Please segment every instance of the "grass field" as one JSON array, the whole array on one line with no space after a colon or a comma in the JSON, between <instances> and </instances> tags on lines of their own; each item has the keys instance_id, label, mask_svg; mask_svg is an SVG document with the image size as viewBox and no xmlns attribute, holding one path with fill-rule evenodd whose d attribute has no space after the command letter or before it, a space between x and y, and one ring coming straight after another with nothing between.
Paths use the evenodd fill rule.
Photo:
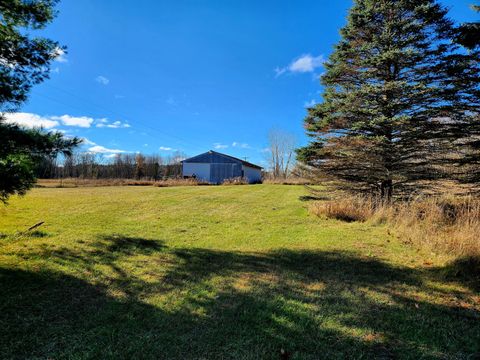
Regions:
<instances>
[{"instance_id":1,"label":"grass field","mask_svg":"<svg viewBox=\"0 0 480 360\"><path fill-rule=\"evenodd\" d=\"M150 187L108 187L57 189L35 189L25 197L12 199L9 206L0 209L0 358L60 359L279 359L281 348L288 352L284 358L297 359L476 359L480 354L480 294L476 285L448 272L450 258L406 245L383 226L320 219L308 214L308 194L302 186L256 185L242 186L154 188ZM46 223L29 235L17 234L40 220Z\"/></svg>"}]
</instances>

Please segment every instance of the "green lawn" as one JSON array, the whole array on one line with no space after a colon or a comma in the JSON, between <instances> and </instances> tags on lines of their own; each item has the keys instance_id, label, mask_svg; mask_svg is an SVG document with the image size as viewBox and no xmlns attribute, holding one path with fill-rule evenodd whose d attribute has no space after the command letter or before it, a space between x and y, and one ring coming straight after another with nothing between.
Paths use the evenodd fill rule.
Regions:
<instances>
[{"instance_id":1,"label":"green lawn","mask_svg":"<svg viewBox=\"0 0 480 360\"><path fill-rule=\"evenodd\" d=\"M0 209L0 358L40 359L280 359L280 349L286 349L292 359L391 359L477 359L480 354L480 294L471 283L446 275L448 258L404 244L384 227L319 219L308 214L305 188L299 186L254 185L240 186L160 188L148 187L124 187L49 189L36 189L23 198L12 199L9 206ZM40 221L46 223L29 236L13 235Z\"/></svg>"}]
</instances>

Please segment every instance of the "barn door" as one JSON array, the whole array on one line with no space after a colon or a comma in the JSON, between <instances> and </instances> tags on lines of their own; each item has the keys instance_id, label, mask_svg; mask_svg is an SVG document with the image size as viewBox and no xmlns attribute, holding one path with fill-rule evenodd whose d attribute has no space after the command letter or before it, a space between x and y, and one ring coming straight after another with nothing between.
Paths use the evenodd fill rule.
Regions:
<instances>
[{"instance_id":1,"label":"barn door","mask_svg":"<svg viewBox=\"0 0 480 360\"><path fill-rule=\"evenodd\" d=\"M210 182L219 184L224 182L224 180L234 177L234 175L233 166L236 164L225 163L222 163L218 164L211 164L210 177Z\"/></svg>"}]
</instances>

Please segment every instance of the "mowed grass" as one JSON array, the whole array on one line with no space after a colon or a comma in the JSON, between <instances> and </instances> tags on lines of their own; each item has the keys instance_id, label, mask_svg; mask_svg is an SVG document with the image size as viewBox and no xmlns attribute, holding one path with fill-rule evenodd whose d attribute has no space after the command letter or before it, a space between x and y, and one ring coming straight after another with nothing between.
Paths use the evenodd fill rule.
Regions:
<instances>
[{"instance_id":1,"label":"mowed grass","mask_svg":"<svg viewBox=\"0 0 480 360\"><path fill-rule=\"evenodd\" d=\"M309 195L302 186L256 185L240 186L156 188L150 187L109 187L58 189L35 189L25 197L12 199L10 205L0 210L0 325L0 358L26 359L279 359L283 348L284 358L297 359L473 359L480 355L480 295L476 286L448 273L450 258L406 245L385 227L320 219L307 213ZM18 234L39 221L46 223L29 235Z\"/></svg>"}]
</instances>

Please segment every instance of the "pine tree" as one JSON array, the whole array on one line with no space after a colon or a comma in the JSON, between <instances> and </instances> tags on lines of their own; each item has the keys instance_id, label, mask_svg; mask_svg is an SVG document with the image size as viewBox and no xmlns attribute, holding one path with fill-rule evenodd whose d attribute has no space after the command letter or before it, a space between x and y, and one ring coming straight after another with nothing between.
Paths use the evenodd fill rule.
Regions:
<instances>
[{"instance_id":1,"label":"pine tree","mask_svg":"<svg viewBox=\"0 0 480 360\"><path fill-rule=\"evenodd\" d=\"M450 61L451 66L463 71L456 71L453 83L456 87L457 94L461 95L461 99L467 111L467 116L461 116L467 119L459 123L463 125L459 132L459 139L456 144L460 147L462 156L459 162L459 180L463 182L478 187L480 184L480 22L465 23L458 27L455 41L466 49L463 53L453 55ZM480 6L472 6L473 11L480 12Z\"/></svg>"},{"instance_id":2,"label":"pine tree","mask_svg":"<svg viewBox=\"0 0 480 360\"><path fill-rule=\"evenodd\" d=\"M480 46L480 21L475 21L477 22L472 22L463 24L459 27L458 31L457 42L464 46L468 49L474 49ZM472 5L472 10L480 13L480 5Z\"/></svg>"},{"instance_id":3,"label":"pine tree","mask_svg":"<svg viewBox=\"0 0 480 360\"><path fill-rule=\"evenodd\" d=\"M29 92L32 87L48 78L50 64L59 53L64 51L57 42L42 37L32 37L28 30L34 30L41 29L53 19L55 14L54 10L55 0L0 0L0 201L5 203L11 194L24 194L35 183L34 164L44 157L55 157L58 153L71 154L71 149L81 142L78 138L66 139L60 133L46 132L39 129L26 129L14 124L5 123L3 113L16 111L27 98Z\"/></svg>"},{"instance_id":4,"label":"pine tree","mask_svg":"<svg viewBox=\"0 0 480 360\"><path fill-rule=\"evenodd\" d=\"M456 96L455 85L445 80L454 69L448 66L447 58L459 48L451 40L454 35L454 25L447 17L447 10L434 0L356 0L349 13L347 25L341 30L341 38L325 66L326 71L321 80L324 87L323 102L310 109L304 123L308 133L314 139L310 145L298 151L299 159L318 169L327 177L336 180L341 187L353 191L372 191L387 199L391 198L394 190L405 191L419 187L420 181L434 179L442 176L442 147L456 136L456 130L449 121Z\"/></svg>"}]
</instances>

